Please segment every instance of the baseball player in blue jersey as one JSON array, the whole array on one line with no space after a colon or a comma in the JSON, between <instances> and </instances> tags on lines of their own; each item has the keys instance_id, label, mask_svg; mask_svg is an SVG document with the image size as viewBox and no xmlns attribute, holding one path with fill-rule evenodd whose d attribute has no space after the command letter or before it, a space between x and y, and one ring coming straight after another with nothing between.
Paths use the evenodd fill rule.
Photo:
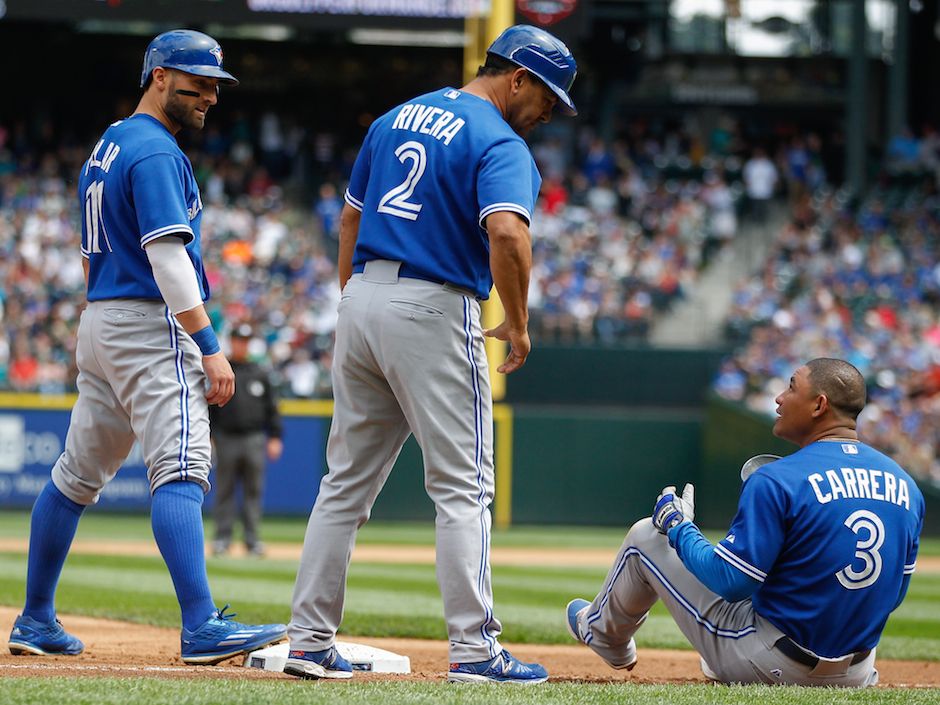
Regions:
<instances>
[{"instance_id":1,"label":"baseball player in blue jersey","mask_svg":"<svg viewBox=\"0 0 940 705\"><path fill-rule=\"evenodd\" d=\"M668 486L658 498L652 517L633 525L602 589L592 603L578 598L567 605L568 631L614 668L632 669L637 659L634 636L654 603L660 598L702 658L703 673L712 679L725 682L863 687L878 683L874 652L890 613L903 601L914 569L924 516L924 498L910 476L890 458L859 441L855 422L866 401L866 386L859 371L845 361L820 357L795 371L788 388L778 396L774 434L801 447L788 457L760 456L761 465L745 479L737 512L727 536L713 546L694 524L694 490L689 484L681 495Z\"/></svg>"},{"instance_id":2,"label":"baseball player in blue jersey","mask_svg":"<svg viewBox=\"0 0 940 705\"><path fill-rule=\"evenodd\" d=\"M77 343L78 398L72 412L65 450L52 470L52 478L37 499L32 512L25 608L13 626L8 648L15 654L79 654L83 642L66 632L56 618L55 589L81 514L116 473L137 439L140 444L152 489L152 531L172 578L182 615L181 654L186 663L208 664L279 641L287 634L285 625L242 625L214 605L206 576L201 509L210 467L208 404L224 405L234 394L234 376L211 327L203 303L210 296L200 253L201 198L190 162L177 145L175 134L183 128L202 129L208 109L217 103L219 85L237 85L236 79L222 68L222 50L214 39L198 32L179 29L156 36L145 52L141 82L144 93L134 114L111 125L95 145L79 176L79 197L83 215L82 242L88 304L81 317Z\"/></svg>"},{"instance_id":3,"label":"baseball player in blue jersey","mask_svg":"<svg viewBox=\"0 0 940 705\"><path fill-rule=\"evenodd\" d=\"M509 28L493 42L476 78L461 89L447 88L409 100L376 120L370 127L353 169L341 218L339 269L342 290L333 366L334 412L327 450L328 469L310 518L294 592L287 673L308 678L350 678L352 669L333 647L343 610L347 569L357 530L365 521L408 435L414 434L423 452L426 490L436 506L437 571L450 643L450 681L540 683L548 677L541 665L520 663L499 645L501 626L494 613L489 558L493 488L492 405L479 302L487 298L494 283L507 313L505 322L484 334L510 341L511 351L498 370L507 374L522 366L529 351L527 293L531 260L529 225L541 179L523 137L540 122L548 122L556 106L568 114L576 113L569 92L576 73L576 62L565 45L544 30L522 25Z\"/></svg>"}]
</instances>

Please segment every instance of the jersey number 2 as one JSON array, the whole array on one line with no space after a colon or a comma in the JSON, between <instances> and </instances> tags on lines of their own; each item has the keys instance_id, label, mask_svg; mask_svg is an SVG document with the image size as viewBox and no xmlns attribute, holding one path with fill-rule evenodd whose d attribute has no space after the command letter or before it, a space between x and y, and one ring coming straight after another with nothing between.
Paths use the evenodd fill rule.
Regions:
<instances>
[{"instance_id":1,"label":"jersey number 2","mask_svg":"<svg viewBox=\"0 0 940 705\"><path fill-rule=\"evenodd\" d=\"M875 514L866 510L859 510L849 515L844 524L857 535L863 530L867 532L867 537L859 539L856 544L855 558L863 560L864 566L859 570L855 570L850 563L835 575L843 587L850 590L855 590L868 587L875 583L879 577L882 569L882 558L879 552L885 538L885 528L881 519Z\"/></svg>"},{"instance_id":2,"label":"jersey number 2","mask_svg":"<svg viewBox=\"0 0 940 705\"><path fill-rule=\"evenodd\" d=\"M412 196L416 185L423 175L427 164L427 158L425 148L421 143L414 141L408 141L399 146L395 151L395 155L403 165L408 159L412 161L411 170L404 181L384 194L380 200L376 211L410 220L415 221L422 208L422 204L410 202L408 199Z\"/></svg>"}]
</instances>

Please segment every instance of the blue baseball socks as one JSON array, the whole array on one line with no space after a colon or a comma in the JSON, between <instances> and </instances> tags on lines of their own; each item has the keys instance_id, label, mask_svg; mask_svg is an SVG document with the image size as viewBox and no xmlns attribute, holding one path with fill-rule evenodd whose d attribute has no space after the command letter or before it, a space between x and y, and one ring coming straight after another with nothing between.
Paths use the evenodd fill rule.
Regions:
<instances>
[{"instance_id":1,"label":"blue baseball socks","mask_svg":"<svg viewBox=\"0 0 940 705\"><path fill-rule=\"evenodd\" d=\"M170 573L181 609L183 627L193 631L209 618L216 609L211 596L205 565L203 524L201 511L204 495L202 487L197 483L188 481L178 481L163 485L153 492L151 520L154 537Z\"/></svg>"}]
</instances>

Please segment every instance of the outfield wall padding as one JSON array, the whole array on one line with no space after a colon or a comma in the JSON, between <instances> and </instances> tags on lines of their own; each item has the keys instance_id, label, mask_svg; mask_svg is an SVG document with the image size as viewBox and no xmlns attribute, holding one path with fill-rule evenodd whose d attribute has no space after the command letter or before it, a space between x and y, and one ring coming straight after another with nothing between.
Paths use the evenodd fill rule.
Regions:
<instances>
[{"instance_id":1,"label":"outfield wall padding","mask_svg":"<svg viewBox=\"0 0 940 705\"><path fill-rule=\"evenodd\" d=\"M585 408L518 407L514 410L513 437L512 515L513 524L599 524L627 526L650 512L655 498L665 484L698 481L701 416L697 412L665 410L636 410ZM384 519L432 519L433 507L424 493L420 451L410 439L374 508L373 517Z\"/></svg>"},{"instance_id":2,"label":"outfield wall padding","mask_svg":"<svg viewBox=\"0 0 940 705\"><path fill-rule=\"evenodd\" d=\"M516 407L522 405L560 405L571 406L612 405L625 407L682 408L703 408L714 376L726 351L673 349L536 346L527 359L524 367L506 378L506 402Z\"/></svg>"}]
</instances>

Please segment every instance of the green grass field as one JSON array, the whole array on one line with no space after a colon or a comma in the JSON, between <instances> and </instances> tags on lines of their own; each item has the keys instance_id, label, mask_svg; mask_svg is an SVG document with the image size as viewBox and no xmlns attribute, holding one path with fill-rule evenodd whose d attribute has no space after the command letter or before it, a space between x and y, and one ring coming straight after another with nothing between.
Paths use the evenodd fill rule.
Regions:
<instances>
[{"instance_id":1,"label":"green grass field","mask_svg":"<svg viewBox=\"0 0 940 705\"><path fill-rule=\"evenodd\" d=\"M822 693L801 689L732 688L707 686L667 686L550 684L543 688L507 691L413 683L305 684L262 682L77 679L30 679L0 678L0 703L95 702L149 703L278 702L309 702L315 686L315 702L456 703L494 702L571 703L744 703L759 698L762 703L901 703L896 691L881 689L864 693ZM56 602L60 612L98 616L177 628L179 616L171 582L161 559L147 556L113 556L76 553L67 559ZM433 565L354 563L350 572L344 634L445 639L443 613ZM563 606L574 596L592 597L604 579L606 568L496 566L493 571L494 591L506 641L571 644L563 625ZM213 593L220 604L230 601L243 621L287 621L296 561L224 558L207 562ZM878 651L881 658L940 660L940 573L916 572L907 599L890 620ZM617 548L623 536L623 529L553 528L517 528L494 533L493 546ZM152 540L148 518L109 515L90 511L80 525L78 539ZM359 544L433 545L433 529L430 525L377 524L364 527ZM0 553L0 604L18 607L23 602L26 567L25 552ZM687 643L663 607L657 605L641 634L641 648L688 648ZM270 543L302 541L305 521L270 518L265 525L265 539ZM27 537L29 517L26 512L0 512L0 538ZM940 690L903 692L904 702L939 702ZM925 540L921 556L940 556L940 540Z\"/></svg>"},{"instance_id":2,"label":"green grass field","mask_svg":"<svg viewBox=\"0 0 940 705\"><path fill-rule=\"evenodd\" d=\"M755 705L935 705L938 697L937 689L884 689L857 691L790 687L691 685L608 685L560 683L537 686L475 686L423 683L340 683L207 680L174 681L153 679L36 679L14 678L0 681L0 701L12 705L47 705L52 702L73 705L202 705L217 704L232 705L272 703L285 705L485 705Z\"/></svg>"}]
</instances>

